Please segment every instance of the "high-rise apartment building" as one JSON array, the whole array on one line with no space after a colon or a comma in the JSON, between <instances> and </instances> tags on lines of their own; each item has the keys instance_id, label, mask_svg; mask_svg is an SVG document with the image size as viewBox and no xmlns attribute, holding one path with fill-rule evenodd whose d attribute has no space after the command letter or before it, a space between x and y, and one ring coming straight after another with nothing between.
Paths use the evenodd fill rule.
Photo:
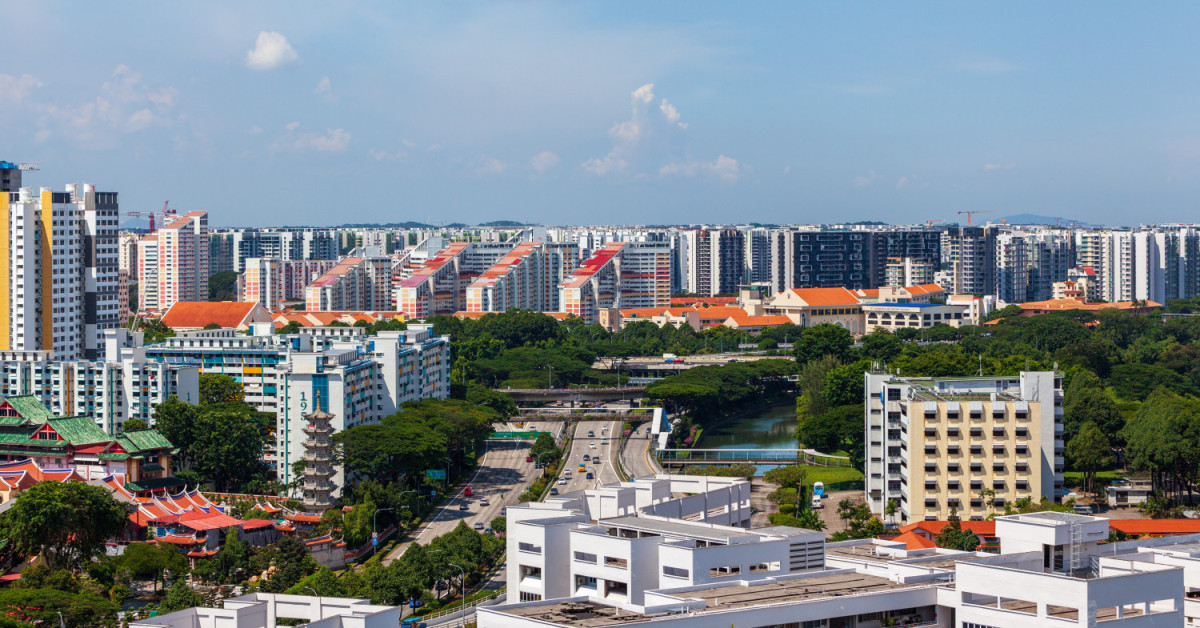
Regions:
<instances>
[{"instance_id":1,"label":"high-rise apartment building","mask_svg":"<svg viewBox=\"0 0 1200 628\"><path fill-rule=\"evenodd\" d=\"M982 519L1018 499L1059 498L1063 485L1062 377L1053 372L1022 372L1018 377L904 378L890 374L864 373L866 493L871 510L882 517L889 501L895 502L901 521L946 520L954 509L965 519Z\"/></svg>"},{"instance_id":2,"label":"high-rise apartment building","mask_svg":"<svg viewBox=\"0 0 1200 628\"><path fill-rule=\"evenodd\" d=\"M606 308L635 308L666 307L670 304L671 250L667 243L651 242L617 243L606 245L585 261L560 286L561 311L580 317L588 324L599 322L599 310Z\"/></svg>"},{"instance_id":3,"label":"high-rise apartment building","mask_svg":"<svg viewBox=\"0 0 1200 628\"><path fill-rule=\"evenodd\" d=\"M207 211L192 211L177 217L154 233L143 237L138 242L139 274L139 307L143 310L152 309L165 310L175 303L181 301L206 301L208 297L209 244Z\"/></svg>"},{"instance_id":4,"label":"high-rise apartment building","mask_svg":"<svg viewBox=\"0 0 1200 628\"><path fill-rule=\"evenodd\" d=\"M251 258L275 258L283 260L335 260L342 256L336 231L328 230L296 228L276 229L234 229L222 230L211 235L211 249L214 254L229 255L228 259L214 259L210 262L215 270L231 270L239 273L245 271L245 260Z\"/></svg>"},{"instance_id":5,"label":"high-rise apartment building","mask_svg":"<svg viewBox=\"0 0 1200 628\"><path fill-rule=\"evenodd\" d=\"M245 270L239 278L239 294L242 301L257 302L268 310L279 310L285 303L305 300L305 291L308 286L337 265L336 260L282 260L271 258L248 258L245 262Z\"/></svg>"},{"instance_id":6,"label":"high-rise apartment building","mask_svg":"<svg viewBox=\"0 0 1200 628\"><path fill-rule=\"evenodd\" d=\"M955 226L941 232L941 268L950 274L952 284L946 288L953 293L970 293L980 295L992 295L995 290L996 229L989 227L971 227Z\"/></svg>"},{"instance_id":7,"label":"high-rise apartment building","mask_svg":"<svg viewBox=\"0 0 1200 628\"><path fill-rule=\"evenodd\" d=\"M6 332L0 338L0 351L53 351L56 359L95 358L101 353L103 330L118 327L117 193L97 192L91 184L67 184L65 193L42 188L37 194L30 188L0 193L0 238L5 250L0 262L0 281L7 287L0 294L0 312Z\"/></svg>"},{"instance_id":8,"label":"high-rise apartment building","mask_svg":"<svg viewBox=\"0 0 1200 628\"><path fill-rule=\"evenodd\" d=\"M392 269L394 260L389 257L369 257L351 256L342 259L332 268L308 285L305 290L306 310L311 311L392 311Z\"/></svg>"},{"instance_id":9,"label":"high-rise apartment building","mask_svg":"<svg viewBox=\"0 0 1200 628\"><path fill-rule=\"evenodd\" d=\"M894 257L888 259L884 267L884 278L881 286L899 287L915 285L933 284L936 268L935 264L907 257Z\"/></svg>"},{"instance_id":10,"label":"high-rise apartment building","mask_svg":"<svg viewBox=\"0 0 1200 628\"><path fill-rule=\"evenodd\" d=\"M571 243L522 242L514 247L490 268L476 278L467 286L465 292L466 312L501 312L514 308L542 311L558 311L559 285L578 265L578 245Z\"/></svg>"},{"instance_id":11,"label":"high-rise apartment building","mask_svg":"<svg viewBox=\"0 0 1200 628\"><path fill-rule=\"evenodd\" d=\"M700 229L684 232L688 241L687 254L687 283L688 291L702 296L711 296L736 293L739 285L745 283L746 277L745 251L746 239L742 232L735 229Z\"/></svg>"}]
</instances>

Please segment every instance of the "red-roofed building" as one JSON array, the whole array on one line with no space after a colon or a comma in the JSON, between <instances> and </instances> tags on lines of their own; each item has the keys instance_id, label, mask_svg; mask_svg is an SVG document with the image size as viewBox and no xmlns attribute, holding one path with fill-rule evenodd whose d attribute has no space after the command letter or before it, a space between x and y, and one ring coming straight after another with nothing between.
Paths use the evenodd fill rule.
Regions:
<instances>
[{"instance_id":1,"label":"red-roofed building","mask_svg":"<svg viewBox=\"0 0 1200 628\"><path fill-rule=\"evenodd\" d=\"M697 297L672 297L669 304L673 307L685 307L703 305L725 305L730 306L738 304L738 297L731 296L709 297L695 296Z\"/></svg>"},{"instance_id":2,"label":"red-roofed building","mask_svg":"<svg viewBox=\"0 0 1200 628\"><path fill-rule=\"evenodd\" d=\"M306 309L313 312L322 311L382 311L392 309L394 300L392 293L392 269L399 261L390 257L345 257L328 271L309 284L305 290Z\"/></svg>"},{"instance_id":3,"label":"red-roofed building","mask_svg":"<svg viewBox=\"0 0 1200 628\"><path fill-rule=\"evenodd\" d=\"M246 331L251 323L269 323L273 320L269 312L256 302L218 302L180 301L172 305L162 317L162 323L170 329L178 331L202 329L212 324L225 328L232 328L241 331Z\"/></svg>"},{"instance_id":4,"label":"red-roofed building","mask_svg":"<svg viewBox=\"0 0 1200 628\"><path fill-rule=\"evenodd\" d=\"M848 330L855 336L865 334L861 303L868 300L852 290L840 288L806 288L786 290L766 299L761 303L742 303L749 312L761 306L762 314L787 316L793 324L805 327L828 323L840 326Z\"/></svg>"},{"instance_id":5,"label":"red-roofed building","mask_svg":"<svg viewBox=\"0 0 1200 628\"><path fill-rule=\"evenodd\" d=\"M937 548L936 542L925 536L911 531L900 534L890 540L894 542L904 543L909 551L922 549Z\"/></svg>"}]
</instances>

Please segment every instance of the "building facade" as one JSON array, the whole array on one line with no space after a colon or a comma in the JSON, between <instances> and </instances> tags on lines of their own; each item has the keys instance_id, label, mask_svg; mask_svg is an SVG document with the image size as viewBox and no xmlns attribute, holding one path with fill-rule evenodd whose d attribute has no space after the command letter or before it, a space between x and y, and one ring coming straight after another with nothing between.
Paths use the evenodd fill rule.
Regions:
<instances>
[{"instance_id":1,"label":"building facade","mask_svg":"<svg viewBox=\"0 0 1200 628\"><path fill-rule=\"evenodd\" d=\"M888 374L865 373L865 471L867 499L872 511L882 518L889 502L896 504L898 520L947 519L954 509L964 518L981 519L1019 498L1057 498L1063 493L1062 377L1054 372L1022 372L1019 377L933 378L903 378Z\"/></svg>"},{"instance_id":2,"label":"building facade","mask_svg":"<svg viewBox=\"0 0 1200 628\"><path fill-rule=\"evenodd\" d=\"M138 242L139 276L139 310L166 310L177 301L205 301L208 297L209 248L207 211L192 211L179 216L152 234L142 237Z\"/></svg>"}]
</instances>

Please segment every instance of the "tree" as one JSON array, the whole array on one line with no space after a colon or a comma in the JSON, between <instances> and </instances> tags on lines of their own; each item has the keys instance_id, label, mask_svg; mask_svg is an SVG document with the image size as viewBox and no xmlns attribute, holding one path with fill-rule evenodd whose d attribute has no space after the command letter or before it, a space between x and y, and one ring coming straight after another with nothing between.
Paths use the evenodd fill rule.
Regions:
<instances>
[{"instance_id":1,"label":"tree","mask_svg":"<svg viewBox=\"0 0 1200 628\"><path fill-rule=\"evenodd\" d=\"M209 276L208 282L208 301L238 301L237 288L238 273L231 271L222 271Z\"/></svg>"},{"instance_id":2,"label":"tree","mask_svg":"<svg viewBox=\"0 0 1200 628\"><path fill-rule=\"evenodd\" d=\"M294 585L315 568L316 564L309 554L303 541L291 536L285 536L276 543L261 549L265 551L255 557L259 559L260 564L264 561L275 566L276 571L263 585L262 589L267 592L283 592Z\"/></svg>"},{"instance_id":3,"label":"tree","mask_svg":"<svg viewBox=\"0 0 1200 628\"><path fill-rule=\"evenodd\" d=\"M877 518L873 516L868 505L862 502L858 502L848 499L843 499L838 504L837 511L840 518L847 523L847 528L832 535L831 539L835 541L866 538L873 538L887 531L882 522Z\"/></svg>"},{"instance_id":4,"label":"tree","mask_svg":"<svg viewBox=\"0 0 1200 628\"><path fill-rule=\"evenodd\" d=\"M181 452L174 458L178 466L185 469L190 469L193 463L193 459L191 449L198 437L198 408L194 405L181 401L175 394L171 394L166 401L159 404L155 409L155 428Z\"/></svg>"},{"instance_id":5,"label":"tree","mask_svg":"<svg viewBox=\"0 0 1200 628\"><path fill-rule=\"evenodd\" d=\"M764 479L768 482L776 484L783 488L797 488L804 483L806 475L806 467L799 465L788 465L774 468L765 472Z\"/></svg>"},{"instance_id":6,"label":"tree","mask_svg":"<svg viewBox=\"0 0 1200 628\"><path fill-rule=\"evenodd\" d=\"M561 453L555 442L555 438L547 432L540 432L530 450L530 454L536 462L542 463L544 460L554 460L560 457Z\"/></svg>"},{"instance_id":7,"label":"tree","mask_svg":"<svg viewBox=\"0 0 1200 628\"><path fill-rule=\"evenodd\" d=\"M160 605L159 610L160 615L190 608L198 607L204 604L203 598L189 587L183 578L178 578L171 586L166 597Z\"/></svg>"},{"instance_id":8,"label":"tree","mask_svg":"<svg viewBox=\"0 0 1200 628\"><path fill-rule=\"evenodd\" d=\"M208 405L233 402L243 402L243 393L242 386L231 377L226 375L211 373L201 373L199 379L200 405Z\"/></svg>"},{"instance_id":9,"label":"tree","mask_svg":"<svg viewBox=\"0 0 1200 628\"><path fill-rule=\"evenodd\" d=\"M214 558L214 572L221 581L225 582L236 579L239 573L248 569L250 556L247 547L238 537L236 528L228 528L222 548Z\"/></svg>"},{"instance_id":10,"label":"tree","mask_svg":"<svg viewBox=\"0 0 1200 628\"><path fill-rule=\"evenodd\" d=\"M164 572L169 570L173 576L179 577L187 568L187 559L172 546L156 543L135 543L126 546L121 558L121 565L133 575L138 576L152 580L154 591L158 591L158 582L163 579Z\"/></svg>"},{"instance_id":11,"label":"tree","mask_svg":"<svg viewBox=\"0 0 1200 628\"><path fill-rule=\"evenodd\" d=\"M947 523L938 534L935 540L937 547L965 551L974 551L978 546L981 540L972 532L962 530L960 519L957 513L957 509L952 507L950 516Z\"/></svg>"},{"instance_id":12,"label":"tree","mask_svg":"<svg viewBox=\"0 0 1200 628\"><path fill-rule=\"evenodd\" d=\"M502 534L506 532L506 517L502 515L492 519L489 525L495 533Z\"/></svg>"},{"instance_id":13,"label":"tree","mask_svg":"<svg viewBox=\"0 0 1200 628\"><path fill-rule=\"evenodd\" d=\"M872 360L877 360L885 362L889 362L902 352L903 344L897 336L885 329L877 329L862 338L863 354Z\"/></svg>"},{"instance_id":14,"label":"tree","mask_svg":"<svg viewBox=\"0 0 1200 628\"><path fill-rule=\"evenodd\" d=\"M861 404L836 407L821 415L804 419L797 427L797 436L803 445L830 454L845 448L849 451L861 446L863 435L863 408Z\"/></svg>"},{"instance_id":15,"label":"tree","mask_svg":"<svg viewBox=\"0 0 1200 628\"><path fill-rule=\"evenodd\" d=\"M121 427L122 431L127 432L148 429L149 425L144 420L137 418L132 418L125 421Z\"/></svg>"},{"instance_id":16,"label":"tree","mask_svg":"<svg viewBox=\"0 0 1200 628\"><path fill-rule=\"evenodd\" d=\"M213 481L218 491L229 492L260 474L264 468L261 460L264 438L262 428L250 411L239 411L235 408L216 407L204 409L197 422L196 438L189 448L195 470Z\"/></svg>"},{"instance_id":17,"label":"tree","mask_svg":"<svg viewBox=\"0 0 1200 628\"><path fill-rule=\"evenodd\" d=\"M853 336L846 328L830 323L822 323L805 329L794 344L794 354L798 362L802 364L827 355L831 355L844 362L849 356L851 347L853 343Z\"/></svg>"},{"instance_id":18,"label":"tree","mask_svg":"<svg viewBox=\"0 0 1200 628\"><path fill-rule=\"evenodd\" d=\"M1084 472L1084 491L1095 492L1095 480L1097 470L1112 463L1112 447L1104 432L1093 421L1086 421L1080 428L1078 433L1067 443L1066 454L1072 465Z\"/></svg>"},{"instance_id":19,"label":"tree","mask_svg":"<svg viewBox=\"0 0 1200 628\"><path fill-rule=\"evenodd\" d=\"M894 517L898 511L899 506L895 499L888 499L884 510L884 514L890 521L894 521Z\"/></svg>"},{"instance_id":20,"label":"tree","mask_svg":"<svg viewBox=\"0 0 1200 628\"><path fill-rule=\"evenodd\" d=\"M49 567L66 567L75 569L101 551L106 541L120 531L126 521L126 509L114 499L107 489L78 482L41 482L20 493L11 508L0 517L0 527L12 550L24 556L40 556Z\"/></svg>"},{"instance_id":21,"label":"tree","mask_svg":"<svg viewBox=\"0 0 1200 628\"><path fill-rule=\"evenodd\" d=\"M63 623L67 626L86 626L90 628L115 628L119 625L117 614L120 608L118 604L87 592L70 593L52 589L10 588L12 589L0 589L0 608L11 609L21 609L21 615L30 621L16 625L24 627L31 626L59 626L61 611Z\"/></svg>"},{"instance_id":22,"label":"tree","mask_svg":"<svg viewBox=\"0 0 1200 628\"><path fill-rule=\"evenodd\" d=\"M276 334L294 334L298 333L303 329L299 322L293 320L276 329Z\"/></svg>"}]
</instances>

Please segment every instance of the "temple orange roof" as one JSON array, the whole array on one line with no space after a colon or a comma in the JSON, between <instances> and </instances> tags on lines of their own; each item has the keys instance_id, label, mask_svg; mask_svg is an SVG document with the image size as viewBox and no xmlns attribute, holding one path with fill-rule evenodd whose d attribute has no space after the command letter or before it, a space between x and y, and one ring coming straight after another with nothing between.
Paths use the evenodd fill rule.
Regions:
<instances>
[{"instance_id":1,"label":"temple orange roof","mask_svg":"<svg viewBox=\"0 0 1200 628\"><path fill-rule=\"evenodd\" d=\"M908 531L890 540L897 542L904 543L908 550L927 549L937 547L936 543L932 540L924 536L917 534L912 531Z\"/></svg>"}]
</instances>

